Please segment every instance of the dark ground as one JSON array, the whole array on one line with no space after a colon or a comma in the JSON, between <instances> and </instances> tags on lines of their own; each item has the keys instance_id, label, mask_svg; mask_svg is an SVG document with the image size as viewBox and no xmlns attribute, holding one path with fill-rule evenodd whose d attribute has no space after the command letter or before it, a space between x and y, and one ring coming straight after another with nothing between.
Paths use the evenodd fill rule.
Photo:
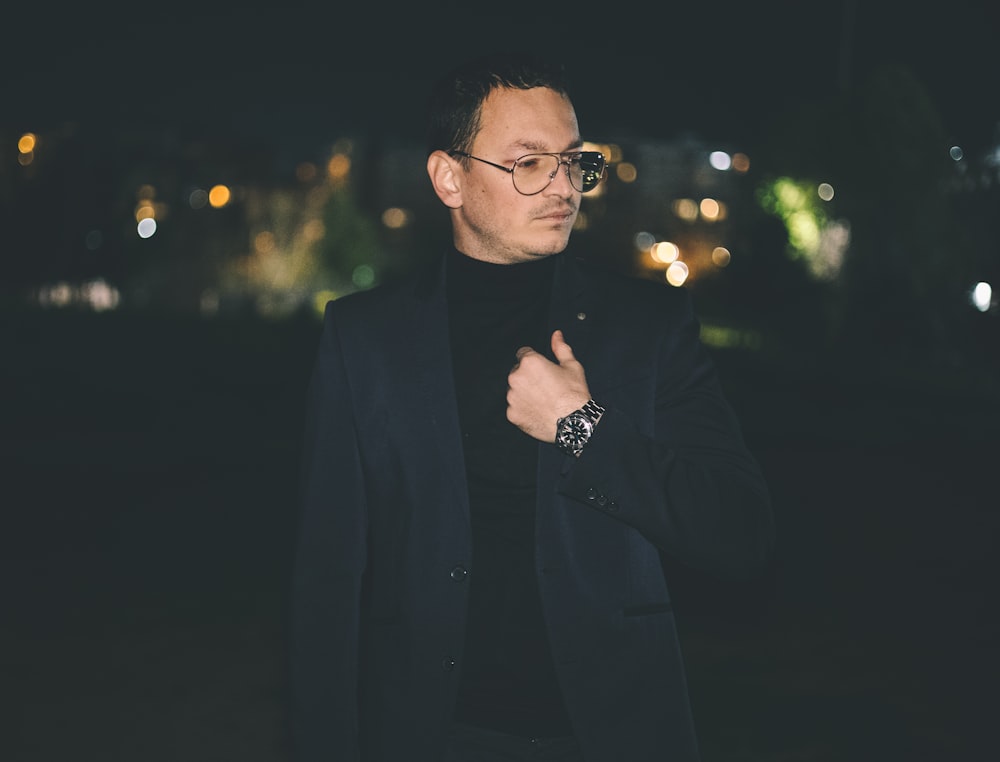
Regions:
<instances>
[{"instance_id":1,"label":"dark ground","mask_svg":"<svg viewBox=\"0 0 1000 762\"><path fill-rule=\"evenodd\" d=\"M55 313L3 316L2 433L4 496L0 524L0 761L196 762L205 761L282 762L288 759L283 710L284 589L289 561L302 396L317 337L316 324L182 321L133 316ZM718 352L724 381L772 487L779 539L777 558L762 583L749 589L725 589L682 577L674 585L705 762L816 762L998 760L995 725L1000 658L999 554L1000 394L968 379L850 370L822 360L808 363Z\"/></svg>"}]
</instances>

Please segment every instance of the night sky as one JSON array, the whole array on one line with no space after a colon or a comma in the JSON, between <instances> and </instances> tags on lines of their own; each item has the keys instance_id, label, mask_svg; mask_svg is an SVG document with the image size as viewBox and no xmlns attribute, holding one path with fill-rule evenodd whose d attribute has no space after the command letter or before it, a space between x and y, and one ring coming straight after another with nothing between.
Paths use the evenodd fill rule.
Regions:
<instances>
[{"instance_id":1,"label":"night sky","mask_svg":"<svg viewBox=\"0 0 1000 762\"><path fill-rule=\"evenodd\" d=\"M194 131L208 129L297 145L303 153L348 131L369 131L419 141L423 99L432 78L450 64L491 48L529 46L564 58L577 85L575 100L585 138L611 141L626 133L666 139L687 131L734 142L759 140L779 115L805 102L827 98L861 83L877 66L894 61L908 67L935 103L949 139L974 153L995 142L1000 115L1000 68L995 43L1000 27L997 10L984 2L895 3L844 1L765 4L728 1L688 5L631 2L541 10L537 4L493 4L489 13L464 3L398 4L373 3L358 9L334 2L305 11L272 4L263 7L171 6L79 6L56 12L25 12L6 28L0 52L5 97L0 129L43 131L66 122L89 122L117 128L140 123Z\"/></svg>"}]
</instances>

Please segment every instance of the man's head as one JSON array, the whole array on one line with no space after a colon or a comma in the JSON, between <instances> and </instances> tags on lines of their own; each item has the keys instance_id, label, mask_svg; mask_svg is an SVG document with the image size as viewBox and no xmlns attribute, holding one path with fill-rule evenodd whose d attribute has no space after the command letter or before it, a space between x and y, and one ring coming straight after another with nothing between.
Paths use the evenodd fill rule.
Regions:
<instances>
[{"instance_id":1,"label":"man's head","mask_svg":"<svg viewBox=\"0 0 1000 762\"><path fill-rule=\"evenodd\" d=\"M555 254L565 248L578 211L582 191L594 186L603 174L603 158L586 153L581 161L582 142L562 67L529 57L495 56L467 63L443 78L433 90L429 105L428 154L427 169L436 193L451 211L455 247L472 258L501 263L513 263Z\"/></svg>"}]
</instances>

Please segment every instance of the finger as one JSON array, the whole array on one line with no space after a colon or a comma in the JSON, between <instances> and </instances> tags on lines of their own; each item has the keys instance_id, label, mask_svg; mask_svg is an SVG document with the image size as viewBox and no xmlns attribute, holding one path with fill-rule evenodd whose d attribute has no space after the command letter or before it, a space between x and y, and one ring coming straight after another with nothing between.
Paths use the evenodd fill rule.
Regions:
<instances>
[{"instance_id":1,"label":"finger","mask_svg":"<svg viewBox=\"0 0 1000 762\"><path fill-rule=\"evenodd\" d=\"M523 346L516 350L515 356L517 361L520 361L525 355L536 352L535 350L528 346Z\"/></svg>"},{"instance_id":2,"label":"finger","mask_svg":"<svg viewBox=\"0 0 1000 762\"><path fill-rule=\"evenodd\" d=\"M561 330L557 330L553 332L551 342L553 353L557 361L561 364L575 360L575 356L569 344L565 341L564 336Z\"/></svg>"}]
</instances>

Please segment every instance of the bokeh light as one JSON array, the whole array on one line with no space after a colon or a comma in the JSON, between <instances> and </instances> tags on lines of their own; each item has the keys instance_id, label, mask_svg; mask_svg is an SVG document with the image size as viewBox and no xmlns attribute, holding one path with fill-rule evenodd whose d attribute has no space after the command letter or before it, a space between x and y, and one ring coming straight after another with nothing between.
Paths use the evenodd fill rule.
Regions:
<instances>
[{"instance_id":1,"label":"bokeh light","mask_svg":"<svg viewBox=\"0 0 1000 762\"><path fill-rule=\"evenodd\" d=\"M669 265L665 273L665 278L670 285L677 287L681 286L686 280L689 274L689 267L682 261L678 260Z\"/></svg>"},{"instance_id":2,"label":"bokeh light","mask_svg":"<svg viewBox=\"0 0 1000 762\"><path fill-rule=\"evenodd\" d=\"M226 185L218 184L211 188L208 194L208 198L210 205L214 208L221 208L226 206L231 200L231 191Z\"/></svg>"}]
</instances>

